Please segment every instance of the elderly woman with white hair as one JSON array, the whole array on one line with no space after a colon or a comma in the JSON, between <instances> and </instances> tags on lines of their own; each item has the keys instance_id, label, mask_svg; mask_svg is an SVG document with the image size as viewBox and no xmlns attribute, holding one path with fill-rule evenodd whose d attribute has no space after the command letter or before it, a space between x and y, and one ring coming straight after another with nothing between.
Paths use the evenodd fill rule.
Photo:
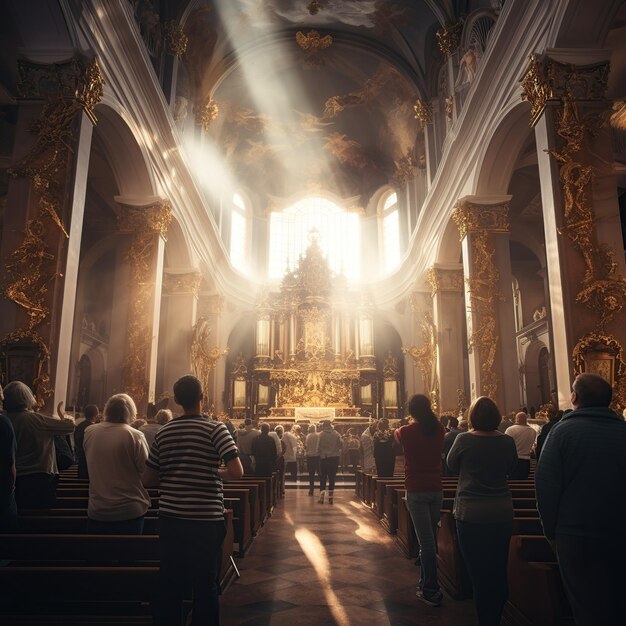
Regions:
<instances>
[{"instance_id":1,"label":"elderly woman with white hair","mask_svg":"<svg viewBox=\"0 0 626 626\"><path fill-rule=\"evenodd\" d=\"M22 382L14 381L7 384L4 390L4 409L14 429L17 447L15 460L16 476L15 493L18 509L35 508L53 508L56 502L56 489L58 481L58 470L56 461L54 439L56 435L66 435L74 431L74 422L70 419L58 419L42 415L36 412L37 402L30 388Z\"/></svg>"},{"instance_id":2,"label":"elderly woman with white hair","mask_svg":"<svg viewBox=\"0 0 626 626\"><path fill-rule=\"evenodd\" d=\"M130 426L136 417L137 411L134 401L126 394L118 394L110 397L104 408L104 421L89 427L85 432L83 445L89 473L89 501L88 505L89 531L98 534L141 534L143 530L144 516L150 505L150 497L142 483L141 478L149 452L144 434Z\"/></svg>"}]
</instances>

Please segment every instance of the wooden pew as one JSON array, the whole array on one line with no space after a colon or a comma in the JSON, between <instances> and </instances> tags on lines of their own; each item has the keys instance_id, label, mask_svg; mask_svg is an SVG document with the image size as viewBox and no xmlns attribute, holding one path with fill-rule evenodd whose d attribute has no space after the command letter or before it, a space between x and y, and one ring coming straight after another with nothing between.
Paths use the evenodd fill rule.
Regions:
<instances>
[{"instance_id":1,"label":"wooden pew","mask_svg":"<svg viewBox=\"0 0 626 626\"><path fill-rule=\"evenodd\" d=\"M510 543L508 569L509 597L504 609L503 622L509 626L562 626L574 624L569 605L563 589L555 555L548 541L542 536L530 536L521 534L513 536Z\"/></svg>"},{"instance_id":2,"label":"wooden pew","mask_svg":"<svg viewBox=\"0 0 626 626\"><path fill-rule=\"evenodd\" d=\"M59 616L68 615L67 623L90 623L93 618L106 620L107 615L115 615L115 623L126 623L126 619L150 622L149 610L145 603L150 602L157 588L158 566L158 537L153 535L125 535L20 534L0 536L0 555L10 563L0 568L0 586L4 600L0 604L0 623L10 623L18 616L21 623L35 624L38 618L54 615L62 623L67 621ZM227 533L224 541L219 579L220 592L224 592L237 574L231 555L233 547L232 511L225 511ZM84 621L75 622L76 616L84 613Z\"/></svg>"}]
</instances>

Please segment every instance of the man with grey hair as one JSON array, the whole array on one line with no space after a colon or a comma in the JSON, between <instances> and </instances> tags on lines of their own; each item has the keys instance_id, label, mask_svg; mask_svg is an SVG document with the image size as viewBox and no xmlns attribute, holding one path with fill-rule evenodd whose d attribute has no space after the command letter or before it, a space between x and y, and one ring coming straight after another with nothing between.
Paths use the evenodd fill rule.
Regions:
<instances>
[{"instance_id":1,"label":"man with grey hair","mask_svg":"<svg viewBox=\"0 0 626 626\"><path fill-rule=\"evenodd\" d=\"M624 563L626 544L623 526L626 515L626 503L621 482L626 474L626 423L609 406L612 399L612 386L598 375L586 373L578 376L573 383L571 401L574 410L565 415L551 430L544 444L535 473L537 504L546 537L555 547L564 588L570 603L577 626L616 626L624 624L623 590L626 585L626 569Z\"/></svg>"},{"instance_id":2,"label":"man with grey hair","mask_svg":"<svg viewBox=\"0 0 626 626\"><path fill-rule=\"evenodd\" d=\"M85 432L83 445L90 479L88 512L90 532L97 533L126 534L142 534L144 517L151 503L150 498L141 480L148 454L148 448L144 433L130 426L137 414L135 403L128 394L117 394L110 397L104 408L104 421L89 427Z\"/></svg>"},{"instance_id":3,"label":"man with grey hair","mask_svg":"<svg viewBox=\"0 0 626 626\"><path fill-rule=\"evenodd\" d=\"M30 388L21 381L11 381L4 389L4 409L14 429L17 446L15 461L16 471L16 487L15 495L18 508L53 508L56 502L56 488L58 480L58 469L56 461L54 439L56 435L66 435L74 431L74 423L72 419L58 419L45 416L35 412L37 405L36 400Z\"/></svg>"}]
</instances>

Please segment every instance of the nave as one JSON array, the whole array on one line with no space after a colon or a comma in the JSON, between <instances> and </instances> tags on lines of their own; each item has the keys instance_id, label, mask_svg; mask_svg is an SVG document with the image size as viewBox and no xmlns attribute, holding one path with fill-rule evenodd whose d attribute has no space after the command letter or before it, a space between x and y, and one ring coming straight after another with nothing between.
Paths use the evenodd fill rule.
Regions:
<instances>
[{"instance_id":1,"label":"nave","mask_svg":"<svg viewBox=\"0 0 626 626\"><path fill-rule=\"evenodd\" d=\"M241 577L221 598L222 623L226 626L313 625L323 624L347 626L393 626L424 625L459 626L474 624L472 601L456 601L446 596L441 607L431 608L416 599L415 592L420 570L396 548L393 537L385 532L373 514L358 501L351 490L336 490L334 505L319 504L316 497L308 497L306 490L289 490L266 524L259 539L255 541L244 559L238 560Z\"/></svg>"}]
</instances>

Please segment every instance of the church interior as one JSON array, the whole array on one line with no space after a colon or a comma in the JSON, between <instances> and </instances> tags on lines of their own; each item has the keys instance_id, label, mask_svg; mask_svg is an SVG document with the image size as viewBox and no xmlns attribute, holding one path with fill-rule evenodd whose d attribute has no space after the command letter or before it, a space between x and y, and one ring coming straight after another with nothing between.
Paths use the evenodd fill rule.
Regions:
<instances>
[{"instance_id":1,"label":"church interior","mask_svg":"<svg viewBox=\"0 0 626 626\"><path fill-rule=\"evenodd\" d=\"M523 411L538 431L554 410L568 410L575 376L595 373L611 384L616 414L626 410L626 3L616 0L3 0L0 27L0 382L22 381L31 388L41 414L81 416L86 405L104 406L113 394L127 393L143 418L154 407L180 413L171 388L180 377L192 373L203 384L202 412L239 432L248 423L301 431L327 421L345 439L385 419L392 429L407 422L409 398L426 395L435 414L463 419L477 397L491 397L504 417ZM385 479L364 464L362 449L358 469L342 457L333 509L308 496L302 452L295 473L223 483L227 525L219 579L222 624L476 625L469 579L457 546L451 509L457 481L445 476L436 556L444 604L428 607L415 598L420 548L406 503L402 466ZM70 470L59 481L57 510L25 516L23 535L0 541L0 585L15 601L0 613L3 624L151 624L149 607L156 574L156 512L147 513L143 544L92 540L81 529L89 490ZM515 515L508 567L509 589L501 623L511 626L574 625L554 556L545 540L535 505L531 476L512 488Z\"/></svg>"}]
</instances>

